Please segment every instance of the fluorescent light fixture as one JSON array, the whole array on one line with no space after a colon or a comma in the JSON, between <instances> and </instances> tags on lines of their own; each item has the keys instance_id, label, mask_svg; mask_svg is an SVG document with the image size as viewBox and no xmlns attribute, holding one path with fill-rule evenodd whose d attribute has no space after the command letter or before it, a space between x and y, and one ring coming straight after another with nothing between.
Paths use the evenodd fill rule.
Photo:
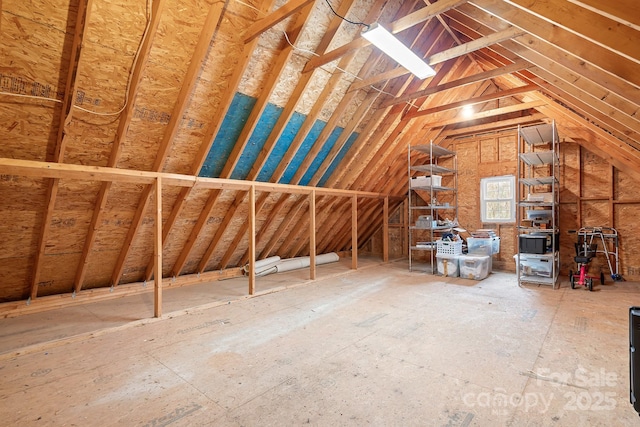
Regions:
<instances>
[{"instance_id":1,"label":"fluorescent light fixture","mask_svg":"<svg viewBox=\"0 0 640 427\"><path fill-rule=\"evenodd\" d=\"M396 38L393 34L375 22L362 32L362 36L421 80L433 76L437 73L427 63Z\"/></svg>"}]
</instances>

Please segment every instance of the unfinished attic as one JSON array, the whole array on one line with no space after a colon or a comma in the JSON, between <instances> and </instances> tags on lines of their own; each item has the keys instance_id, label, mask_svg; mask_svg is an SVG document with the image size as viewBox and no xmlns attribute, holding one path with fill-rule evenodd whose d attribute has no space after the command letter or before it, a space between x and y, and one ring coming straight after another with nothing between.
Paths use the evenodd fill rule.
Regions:
<instances>
[{"instance_id":1,"label":"unfinished attic","mask_svg":"<svg viewBox=\"0 0 640 427\"><path fill-rule=\"evenodd\" d=\"M640 204L640 6L636 1L554 0L263 0L127 0L1 1L0 6L0 313L5 333L0 335L0 369L11 374L3 389L7 405L0 413L10 424L31 425L38 417L25 409L54 388L43 353L55 360L96 336L107 345L127 342L135 324L157 332L157 342L178 346L166 329L181 339L224 323L226 318L237 304L248 310L289 294L306 301L305 289L335 289L317 301L360 302L372 284L389 286L387 301L421 304L419 295L467 299L496 297L498 306L523 308L512 323L533 338L529 354L514 365L538 378L534 367L575 376L576 363L590 373L604 371L617 375L613 385L589 385L588 393L612 392L615 405L608 411L570 412L557 400L538 415L570 425L618 420L628 426L636 416L628 401L628 308L639 302L640 246L637 229ZM298 424L309 420L317 425L412 424L483 425L535 420L520 404L484 408L477 399L469 406L456 386L448 383L431 413L410 409L404 422L388 414L341 408L353 417L347 423L330 409L313 406L298 417L292 408L251 413L248 394L246 414L221 397L214 416L202 400L164 401L138 405L141 413L123 412L112 423L158 425L168 420L194 425ZM546 314L553 303L577 328L557 339L568 346L573 365L549 355L544 363L537 355L550 343L526 322L538 316L550 331L555 323ZM522 384L503 372L508 385L472 375L457 378L485 389L504 388L523 398L534 391L544 398L548 384ZM57 402L71 409L55 411L45 402L39 415L52 425L77 422L81 398L75 392ZM422 317L408 319L403 338L440 320L439 310L400 309ZM597 365L596 349L584 350L575 336L588 333L601 338L611 365ZM93 426L122 399L107 403L119 387L96 391L100 404L88 419ZM391 312L377 306L359 309L364 318L349 324L371 326ZM518 353L519 343L482 363L487 372L507 363L501 357ZM491 331L509 322L477 300ZM30 399L20 400L17 383L31 375L41 384L26 391ZM84 367L85 381L93 382L91 360L71 359L66 363ZM579 310L602 314L608 324L596 326ZM389 49L373 34L380 30L397 45ZM399 381L420 401L410 376ZM102 306L98 321L80 314ZM396 55L407 50L420 70ZM363 286L344 297L339 286ZM258 340L243 349L275 344ZM310 361L295 353L293 366ZM459 319L440 314L455 329ZM472 339L492 347L489 337ZM432 368L446 377L448 366ZM300 394L296 404L310 403Z\"/></svg>"}]
</instances>

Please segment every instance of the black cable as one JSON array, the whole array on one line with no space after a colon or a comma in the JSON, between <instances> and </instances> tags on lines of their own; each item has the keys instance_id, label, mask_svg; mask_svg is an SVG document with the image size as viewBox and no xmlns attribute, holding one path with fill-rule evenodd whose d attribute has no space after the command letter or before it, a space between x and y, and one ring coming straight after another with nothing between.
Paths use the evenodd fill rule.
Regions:
<instances>
[{"instance_id":1,"label":"black cable","mask_svg":"<svg viewBox=\"0 0 640 427\"><path fill-rule=\"evenodd\" d=\"M333 13L335 15L345 21L352 24L356 25L360 25L366 27L367 29L371 26L370 25L362 22L358 22L352 21L338 14L334 9L330 3L329 0L325 0L325 1Z\"/></svg>"}]
</instances>

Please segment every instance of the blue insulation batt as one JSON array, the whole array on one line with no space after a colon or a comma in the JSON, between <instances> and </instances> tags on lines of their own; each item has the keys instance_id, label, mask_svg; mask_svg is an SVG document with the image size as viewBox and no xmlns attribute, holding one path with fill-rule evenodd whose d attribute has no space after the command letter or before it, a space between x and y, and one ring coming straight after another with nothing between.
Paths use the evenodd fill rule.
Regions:
<instances>
[{"instance_id":1,"label":"blue insulation batt","mask_svg":"<svg viewBox=\"0 0 640 427\"><path fill-rule=\"evenodd\" d=\"M219 178L229 157L256 102L255 98L240 93L236 93L218 134L214 141L198 176ZM282 113L282 108L272 104L268 104L259 120L230 177L234 179L249 179L248 175L255 163L266 141ZM307 117L299 113L294 113L282 133L255 180L266 182L274 178L273 174L281 162ZM317 120L311 129L280 178L277 182L289 184L301 166L304 160L326 125L325 121ZM312 161L310 166L298 184L307 185L318 170L344 129L335 128L316 157ZM349 138L320 180L318 186L324 185L346 154L359 134L353 133Z\"/></svg>"},{"instance_id":2,"label":"blue insulation batt","mask_svg":"<svg viewBox=\"0 0 640 427\"><path fill-rule=\"evenodd\" d=\"M219 131L213 143L201 170L198 176L207 177L219 178L222 171L239 136L257 99L238 93L236 93Z\"/></svg>"}]
</instances>

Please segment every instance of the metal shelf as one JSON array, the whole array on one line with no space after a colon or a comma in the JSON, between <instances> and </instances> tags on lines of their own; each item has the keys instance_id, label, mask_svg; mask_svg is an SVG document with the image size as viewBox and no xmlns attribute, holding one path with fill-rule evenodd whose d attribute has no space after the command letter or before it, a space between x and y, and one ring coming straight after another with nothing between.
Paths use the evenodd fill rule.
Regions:
<instances>
[{"instance_id":1,"label":"metal shelf","mask_svg":"<svg viewBox=\"0 0 640 427\"><path fill-rule=\"evenodd\" d=\"M448 206L443 206L437 205L435 206L427 205L425 206L412 206L411 209L414 210L454 210L458 207L452 205Z\"/></svg>"},{"instance_id":2,"label":"metal shelf","mask_svg":"<svg viewBox=\"0 0 640 427\"><path fill-rule=\"evenodd\" d=\"M519 155L520 159L525 163L530 166L549 165L553 163L556 157L552 151L543 151L541 152L536 152L522 153Z\"/></svg>"},{"instance_id":3,"label":"metal shelf","mask_svg":"<svg viewBox=\"0 0 640 427\"><path fill-rule=\"evenodd\" d=\"M432 186L428 186L412 185L411 188L413 190L436 191L434 192L447 191L458 191L454 188L450 187Z\"/></svg>"},{"instance_id":4,"label":"metal shelf","mask_svg":"<svg viewBox=\"0 0 640 427\"><path fill-rule=\"evenodd\" d=\"M437 265L435 257L437 250L435 240L452 229L456 225L444 225L433 227L425 227L421 225L432 225L432 221L441 220L446 216L458 218L457 195L457 160L455 152L432 143L414 146L408 145L408 221L408 250L409 271L412 271L413 258L412 251L419 251L418 264L422 267L427 266L431 274L435 273ZM447 186L420 185L419 180L412 179L412 175L417 171L428 176L447 175L446 182ZM422 165L412 161L412 155L416 155L420 158ZM442 184L439 178L431 178L430 183ZM422 222L415 221L422 215L429 218ZM445 166L438 164L440 159L445 159ZM449 204L446 206L441 204L445 202ZM415 202L419 206L412 206ZM417 270L424 271L424 267ZM420 242L422 238L426 242Z\"/></svg>"},{"instance_id":5,"label":"metal shelf","mask_svg":"<svg viewBox=\"0 0 640 427\"><path fill-rule=\"evenodd\" d=\"M527 283L551 285L555 288L559 274L560 264L558 243L559 229L559 203L558 199L559 183L559 142L555 122L523 127L518 126L518 157L517 170L518 184L516 192L517 207L516 228L519 235L534 234L551 237L550 248L545 242L545 249L551 249L546 253L533 255L545 260L545 268L539 271L521 270L521 257L532 254L521 253L519 237L516 256L516 268L518 279L518 284ZM533 190L534 186L548 186L544 191L551 194L546 200L527 200ZM541 207L550 214L543 220L529 219L529 213ZM543 225L547 228L540 228L535 225Z\"/></svg>"},{"instance_id":6,"label":"metal shelf","mask_svg":"<svg viewBox=\"0 0 640 427\"><path fill-rule=\"evenodd\" d=\"M441 146L433 144L429 145L419 145L411 146L410 149L413 150L418 151L422 153L430 155L432 157L437 157L454 156L456 153Z\"/></svg>"},{"instance_id":7,"label":"metal shelf","mask_svg":"<svg viewBox=\"0 0 640 427\"><path fill-rule=\"evenodd\" d=\"M559 204L556 202L541 202L525 201L522 201L518 202L518 205L522 207L551 207L556 206Z\"/></svg>"},{"instance_id":8,"label":"metal shelf","mask_svg":"<svg viewBox=\"0 0 640 427\"><path fill-rule=\"evenodd\" d=\"M530 145L539 145L552 143L554 138L554 124L541 124L538 125L523 127L520 130L520 134L525 142Z\"/></svg>"},{"instance_id":9,"label":"metal shelf","mask_svg":"<svg viewBox=\"0 0 640 427\"><path fill-rule=\"evenodd\" d=\"M557 179L551 176L548 176L544 177L522 178L519 180L521 184L529 186L544 185L552 185L554 182L557 183Z\"/></svg>"},{"instance_id":10,"label":"metal shelf","mask_svg":"<svg viewBox=\"0 0 640 427\"><path fill-rule=\"evenodd\" d=\"M446 174L455 173L456 171L452 169L441 166L434 164L429 164L425 165L421 165L411 166L411 170L418 171L430 174Z\"/></svg>"}]
</instances>

